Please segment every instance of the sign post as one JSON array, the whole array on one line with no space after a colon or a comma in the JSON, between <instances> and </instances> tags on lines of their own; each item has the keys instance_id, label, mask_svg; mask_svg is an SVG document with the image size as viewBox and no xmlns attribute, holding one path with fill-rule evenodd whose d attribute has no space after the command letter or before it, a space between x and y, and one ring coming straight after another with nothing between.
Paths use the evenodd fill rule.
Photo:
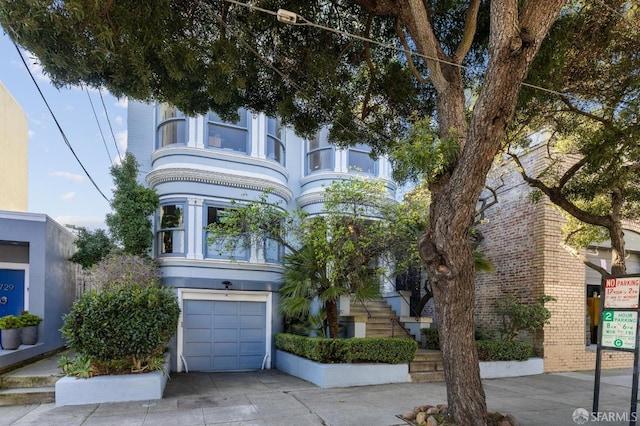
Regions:
<instances>
[{"instance_id":1,"label":"sign post","mask_svg":"<svg viewBox=\"0 0 640 426\"><path fill-rule=\"evenodd\" d=\"M634 352L634 368L629 422L629 426L636 426L636 421L638 386L638 368L640 335L638 333L640 326L639 320L640 282L640 276L634 275L604 277L601 283L600 318L598 332L598 343L597 347L593 407L593 413L597 413L599 408L599 395L601 371L601 358L603 349L621 351Z\"/></svg>"}]
</instances>

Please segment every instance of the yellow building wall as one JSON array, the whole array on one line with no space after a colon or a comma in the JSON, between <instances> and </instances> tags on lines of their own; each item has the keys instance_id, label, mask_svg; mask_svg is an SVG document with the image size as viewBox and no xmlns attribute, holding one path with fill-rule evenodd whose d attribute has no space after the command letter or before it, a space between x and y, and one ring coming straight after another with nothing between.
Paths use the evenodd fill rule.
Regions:
<instances>
[{"instance_id":1,"label":"yellow building wall","mask_svg":"<svg viewBox=\"0 0 640 426\"><path fill-rule=\"evenodd\" d=\"M21 107L0 81L0 210L19 211L26 212L28 208L28 121L26 115Z\"/></svg>"}]
</instances>

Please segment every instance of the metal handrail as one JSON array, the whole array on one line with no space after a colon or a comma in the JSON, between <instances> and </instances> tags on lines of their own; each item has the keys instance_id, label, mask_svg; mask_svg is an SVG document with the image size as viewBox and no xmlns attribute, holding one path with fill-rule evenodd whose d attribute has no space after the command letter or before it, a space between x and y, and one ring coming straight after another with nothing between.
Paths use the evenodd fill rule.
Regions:
<instances>
[{"instance_id":1,"label":"metal handrail","mask_svg":"<svg viewBox=\"0 0 640 426\"><path fill-rule=\"evenodd\" d=\"M358 300L363 307L364 309L367 313L367 318L370 319L372 318L372 316L370 312L366 306L363 300L360 299Z\"/></svg>"},{"instance_id":2,"label":"metal handrail","mask_svg":"<svg viewBox=\"0 0 640 426\"><path fill-rule=\"evenodd\" d=\"M391 317L390 320L392 324L392 336L390 337L395 337L394 333L395 329L395 324L397 323L400 327L407 335L409 338L414 339L414 338L409 331L401 322L398 317Z\"/></svg>"}]
</instances>

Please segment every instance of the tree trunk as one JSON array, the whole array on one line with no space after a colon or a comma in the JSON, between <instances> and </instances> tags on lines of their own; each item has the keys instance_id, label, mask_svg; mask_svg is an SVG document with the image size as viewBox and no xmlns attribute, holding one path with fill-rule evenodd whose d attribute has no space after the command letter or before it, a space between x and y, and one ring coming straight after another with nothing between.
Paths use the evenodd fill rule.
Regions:
<instances>
[{"instance_id":1,"label":"tree trunk","mask_svg":"<svg viewBox=\"0 0 640 426\"><path fill-rule=\"evenodd\" d=\"M448 403L452 420L461 425L487 425L487 413L485 396L480 377L474 334L474 262L470 241L470 231L477 202L494 157L498 153L508 123L514 111L520 86L544 36L560 10L563 2L555 0L542 3L530 2L519 14L515 3L492 1L491 6L491 29L489 63L482 90L476 103L469 124L458 112L464 106L456 73L447 66L440 65L451 84L438 91L438 115L441 137L454 137L459 141L461 149L460 156L451 173L444 175L430 187L432 194L429 229L420 242L420 253L427 266L434 296L441 349L443 354Z\"/></svg>"},{"instance_id":2,"label":"tree trunk","mask_svg":"<svg viewBox=\"0 0 640 426\"><path fill-rule=\"evenodd\" d=\"M612 192L611 201L611 212L612 226L608 229L610 236L612 253L611 256L611 272L613 275L626 274L625 247L625 243L624 234L622 226L622 208L624 201L622 190L616 190Z\"/></svg>"},{"instance_id":3,"label":"tree trunk","mask_svg":"<svg viewBox=\"0 0 640 426\"><path fill-rule=\"evenodd\" d=\"M328 300L324 302L325 311L327 316L327 321L329 328L329 338L339 338L339 328L338 311L337 300Z\"/></svg>"}]
</instances>

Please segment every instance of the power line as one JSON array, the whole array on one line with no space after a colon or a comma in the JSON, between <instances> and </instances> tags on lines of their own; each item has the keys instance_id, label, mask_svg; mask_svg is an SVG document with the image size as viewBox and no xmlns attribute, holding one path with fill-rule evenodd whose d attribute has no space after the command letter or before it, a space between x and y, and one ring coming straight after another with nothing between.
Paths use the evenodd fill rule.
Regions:
<instances>
[{"instance_id":1,"label":"power line","mask_svg":"<svg viewBox=\"0 0 640 426\"><path fill-rule=\"evenodd\" d=\"M279 75L287 82L300 92L305 93L305 90L288 75L276 67L264 57L246 41L242 39L239 35L232 31L220 16L216 15L216 18L223 27L250 51L270 68ZM383 138L389 140L393 139L391 137L378 131L373 130L368 128L366 124L360 118L356 116L356 121L363 126L365 131L374 133ZM341 128L355 136L358 136L354 134L341 123L337 123ZM319 105L318 105L321 110L324 109Z\"/></svg>"},{"instance_id":2,"label":"power line","mask_svg":"<svg viewBox=\"0 0 640 426\"><path fill-rule=\"evenodd\" d=\"M110 130L114 143L119 158L123 158L120 152L118 147L117 142L109 116L109 113L106 107L102 93L102 89L98 89L98 90L105 114Z\"/></svg>"},{"instance_id":3,"label":"power line","mask_svg":"<svg viewBox=\"0 0 640 426\"><path fill-rule=\"evenodd\" d=\"M65 143L82 169L93 185L103 198L109 203L108 199L100 189L95 181L82 163L73 149L68 139L46 99L33 75L22 54L17 44L13 42L14 45L22 62L25 67L45 104L51 115Z\"/></svg>"},{"instance_id":4,"label":"power line","mask_svg":"<svg viewBox=\"0 0 640 426\"><path fill-rule=\"evenodd\" d=\"M347 37L374 44L389 49L430 60L467 70L469 67L454 62L431 56L422 54L416 51L410 50L382 42L345 31L315 23L308 20L299 14L281 9L276 12L249 4L243 3L236 0L225 0L226 2L234 4L254 10L276 16L280 22L296 26L307 26L317 28ZM521 85L560 96L570 96L570 95L550 89L524 82Z\"/></svg>"},{"instance_id":5,"label":"power line","mask_svg":"<svg viewBox=\"0 0 640 426\"><path fill-rule=\"evenodd\" d=\"M88 90L85 86L85 90L91 106L100 134L102 138L103 144L107 153L107 155L109 159L109 164L113 164L113 161L109 152L103 132L97 115L92 101Z\"/></svg>"},{"instance_id":6,"label":"power line","mask_svg":"<svg viewBox=\"0 0 640 426\"><path fill-rule=\"evenodd\" d=\"M639 26L637 22L632 21L629 17L618 10L610 6L603 1L601 0L596 0L599 4L620 17L637 30L640 30L640 24ZM636 6L637 7L638 6L634 4L634 6Z\"/></svg>"}]
</instances>

